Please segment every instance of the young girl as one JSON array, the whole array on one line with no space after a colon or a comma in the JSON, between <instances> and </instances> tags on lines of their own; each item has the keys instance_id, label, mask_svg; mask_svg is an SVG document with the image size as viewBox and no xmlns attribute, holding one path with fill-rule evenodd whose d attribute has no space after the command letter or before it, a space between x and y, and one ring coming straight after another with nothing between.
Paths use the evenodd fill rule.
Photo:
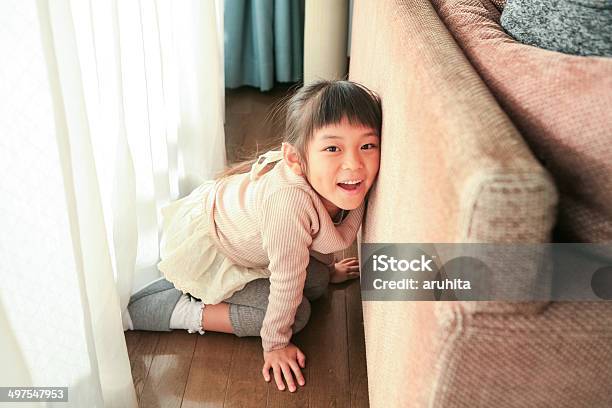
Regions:
<instances>
[{"instance_id":1,"label":"young girl","mask_svg":"<svg viewBox=\"0 0 612 408\"><path fill-rule=\"evenodd\" d=\"M290 340L292 335L304 327L310 316L310 302L325 293L329 284L359 277L359 264L354 257L333 264L333 253L351 246L361 224L367 194L378 173L380 155L381 107L379 98L362 85L348 81L319 81L303 87L288 101L284 142L280 151L270 151L253 161L231 169L218 179L204 183L188 196L170 204L162 209L163 217L160 270L164 276L133 295L129 305L129 328L139 330L158 330L185 329L203 334L204 330L233 333L239 336L261 336L264 353L263 377L269 382L271 368L279 391L284 389L283 376L290 391L297 390L293 376L301 386L305 384L300 368L305 368L305 356Z\"/></svg>"}]
</instances>

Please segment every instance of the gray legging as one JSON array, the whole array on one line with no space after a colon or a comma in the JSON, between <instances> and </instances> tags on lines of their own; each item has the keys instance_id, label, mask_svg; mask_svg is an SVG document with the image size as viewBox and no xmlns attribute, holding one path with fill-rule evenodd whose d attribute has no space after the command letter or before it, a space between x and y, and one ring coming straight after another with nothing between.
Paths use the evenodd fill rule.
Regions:
<instances>
[{"instance_id":1,"label":"gray legging","mask_svg":"<svg viewBox=\"0 0 612 408\"><path fill-rule=\"evenodd\" d=\"M169 324L171 315L180 297L182 292L174 287L172 283L164 279L159 279L131 296L128 307L134 330L170 331ZM267 310L270 287L270 281L266 278L252 280L241 290L236 292L223 302L229 303L229 317L235 334L240 337L247 336L259 336L266 310ZM297 310L293 327L293 334L303 329L310 317L310 302L320 297L326 293L329 282L329 271L326 265L312 257L308 266L304 290L304 296Z\"/></svg>"}]
</instances>

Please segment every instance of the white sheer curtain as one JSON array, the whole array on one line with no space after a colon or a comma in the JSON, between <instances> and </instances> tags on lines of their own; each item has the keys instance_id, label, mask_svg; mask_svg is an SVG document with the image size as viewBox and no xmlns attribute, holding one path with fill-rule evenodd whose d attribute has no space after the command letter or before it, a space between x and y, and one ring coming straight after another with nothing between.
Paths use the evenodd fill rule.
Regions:
<instances>
[{"instance_id":1,"label":"white sheer curtain","mask_svg":"<svg viewBox=\"0 0 612 408\"><path fill-rule=\"evenodd\" d=\"M57 403L63 407L136 407L136 402L120 317L133 290L158 277L159 208L169 201L184 195L225 166L224 134L223 21L223 1L173 0L122 1L40 0L33 2L3 0L0 5L0 44L10 50L0 67L0 168L2 172L0 211L3 219L0 240L0 386L69 386L69 403Z\"/></svg>"}]
</instances>

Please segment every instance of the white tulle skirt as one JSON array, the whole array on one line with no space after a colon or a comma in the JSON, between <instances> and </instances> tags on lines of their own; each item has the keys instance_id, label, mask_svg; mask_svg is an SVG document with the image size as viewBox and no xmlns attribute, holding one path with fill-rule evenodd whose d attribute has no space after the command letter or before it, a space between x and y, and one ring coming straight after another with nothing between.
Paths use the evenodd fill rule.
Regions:
<instances>
[{"instance_id":1,"label":"white tulle skirt","mask_svg":"<svg viewBox=\"0 0 612 408\"><path fill-rule=\"evenodd\" d=\"M163 218L160 251L161 260L158 264L159 269L168 281L172 282L176 288L199 298L206 304L217 304L228 298L235 292L241 289L249 282L255 279L269 277L271 272L266 268L250 268L235 264L224 256L217 248L215 243L209 235L209 222L205 207L207 194L214 186L215 181L207 181L187 196L169 204L161 210Z\"/></svg>"}]
</instances>

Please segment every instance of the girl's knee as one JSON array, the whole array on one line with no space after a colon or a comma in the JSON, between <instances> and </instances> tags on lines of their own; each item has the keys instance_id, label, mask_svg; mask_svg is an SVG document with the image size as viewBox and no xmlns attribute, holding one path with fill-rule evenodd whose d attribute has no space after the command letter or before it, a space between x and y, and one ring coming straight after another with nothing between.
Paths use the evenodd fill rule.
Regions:
<instances>
[{"instance_id":1,"label":"girl's knee","mask_svg":"<svg viewBox=\"0 0 612 408\"><path fill-rule=\"evenodd\" d=\"M158 279L131 296L127 309L132 325L133 330L162 331L170 331L170 320L174 309L182 295L182 292L174 287L173 284L164 279Z\"/></svg>"},{"instance_id":2,"label":"girl's knee","mask_svg":"<svg viewBox=\"0 0 612 408\"><path fill-rule=\"evenodd\" d=\"M311 313L311 306L309 300L305 297L303 297L302 301L298 307L297 311L296 311L294 323L292 329L294 334L302 330L306 325L310 317Z\"/></svg>"},{"instance_id":3,"label":"girl's knee","mask_svg":"<svg viewBox=\"0 0 612 408\"><path fill-rule=\"evenodd\" d=\"M265 315L265 310L258 309L252 307L234 304L230 304L229 309L229 316L234 334L239 337L252 336L259 336ZM294 323L292 329L294 334L302 330L306 325L310 317L311 311L310 301L304 296L296 311Z\"/></svg>"},{"instance_id":4,"label":"girl's knee","mask_svg":"<svg viewBox=\"0 0 612 408\"><path fill-rule=\"evenodd\" d=\"M330 278L329 269L325 264L311 257L311 259L307 269L307 275L304 288L304 294L311 302L321 297L327 293Z\"/></svg>"},{"instance_id":5,"label":"girl's knee","mask_svg":"<svg viewBox=\"0 0 612 408\"><path fill-rule=\"evenodd\" d=\"M237 337L259 336L265 315L265 310L258 309L253 307L235 304L229 304L229 317L233 332Z\"/></svg>"}]
</instances>

